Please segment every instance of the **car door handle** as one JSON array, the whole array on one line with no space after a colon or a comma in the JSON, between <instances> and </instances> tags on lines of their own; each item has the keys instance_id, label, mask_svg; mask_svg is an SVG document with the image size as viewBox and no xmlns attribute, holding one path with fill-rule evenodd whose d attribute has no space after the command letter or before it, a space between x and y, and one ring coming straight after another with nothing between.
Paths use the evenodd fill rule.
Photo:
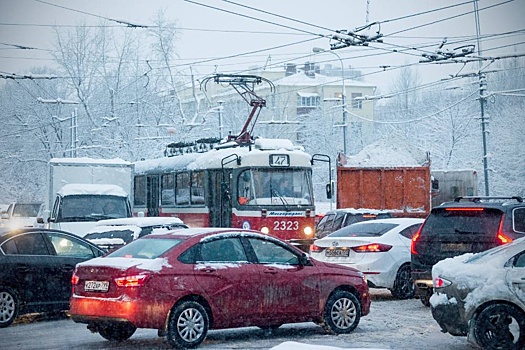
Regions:
<instances>
[{"instance_id":1,"label":"car door handle","mask_svg":"<svg viewBox=\"0 0 525 350\"><path fill-rule=\"evenodd\" d=\"M31 269L27 266L18 266L17 269L17 271L23 272L27 272Z\"/></svg>"},{"instance_id":2,"label":"car door handle","mask_svg":"<svg viewBox=\"0 0 525 350\"><path fill-rule=\"evenodd\" d=\"M262 272L272 274L276 274L278 273L277 269L266 269Z\"/></svg>"},{"instance_id":3,"label":"car door handle","mask_svg":"<svg viewBox=\"0 0 525 350\"><path fill-rule=\"evenodd\" d=\"M217 270L216 268L207 266L208 267L203 268L202 270L209 273L216 272Z\"/></svg>"}]
</instances>

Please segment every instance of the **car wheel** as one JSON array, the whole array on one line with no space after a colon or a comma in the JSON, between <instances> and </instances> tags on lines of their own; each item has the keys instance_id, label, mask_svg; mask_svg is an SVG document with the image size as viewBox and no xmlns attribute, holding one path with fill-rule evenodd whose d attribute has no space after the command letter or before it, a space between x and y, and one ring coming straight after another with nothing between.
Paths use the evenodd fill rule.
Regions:
<instances>
[{"instance_id":1,"label":"car wheel","mask_svg":"<svg viewBox=\"0 0 525 350\"><path fill-rule=\"evenodd\" d=\"M167 340L173 346L179 348L196 348L205 338L209 328L209 318L205 309L200 303L193 301L185 301L175 307L172 311L168 321Z\"/></svg>"},{"instance_id":2,"label":"car wheel","mask_svg":"<svg viewBox=\"0 0 525 350\"><path fill-rule=\"evenodd\" d=\"M430 288L427 289L422 291L420 295L420 299L423 305L427 307L430 307L430 299L433 294L433 290Z\"/></svg>"},{"instance_id":3,"label":"car wheel","mask_svg":"<svg viewBox=\"0 0 525 350\"><path fill-rule=\"evenodd\" d=\"M504 304L493 304L482 310L476 317L474 321L474 335L479 345L484 349L503 349L516 350L525 348L525 314L512 305Z\"/></svg>"},{"instance_id":4,"label":"car wheel","mask_svg":"<svg viewBox=\"0 0 525 350\"><path fill-rule=\"evenodd\" d=\"M15 292L10 289L6 288L0 288L0 328L9 327L7 326L11 325L17 316L19 311L19 301L17 296Z\"/></svg>"},{"instance_id":5,"label":"car wheel","mask_svg":"<svg viewBox=\"0 0 525 350\"><path fill-rule=\"evenodd\" d=\"M351 292L339 290L332 294L328 300L325 307L323 317L323 327L328 333L340 334L349 333L355 329L360 321L361 313L361 304Z\"/></svg>"},{"instance_id":6,"label":"car wheel","mask_svg":"<svg viewBox=\"0 0 525 350\"><path fill-rule=\"evenodd\" d=\"M115 341L123 341L129 339L133 335L137 328L131 324L127 323L118 323L110 323L98 326L97 329L100 335L104 338L108 340Z\"/></svg>"},{"instance_id":7,"label":"car wheel","mask_svg":"<svg viewBox=\"0 0 525 350\"><path fill-rule=\"evenodd\" d=\"M404 265L400 267L397 273L393 288L390 290L393 297L397 299L409 299L414 297L415 293L415 286L412 279L411 274L411 269L409 265Z\"/></svg>"}]
</instances>

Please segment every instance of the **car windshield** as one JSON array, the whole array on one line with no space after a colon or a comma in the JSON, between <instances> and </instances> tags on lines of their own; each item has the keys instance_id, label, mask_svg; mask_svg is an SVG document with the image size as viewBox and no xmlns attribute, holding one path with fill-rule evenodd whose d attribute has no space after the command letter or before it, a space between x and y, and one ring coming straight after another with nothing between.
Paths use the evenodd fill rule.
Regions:
<instances>
[{"instance_id":1,"label":"car windshield","mask_svg":"<svg viewBox=\"0 0 525 350\"><path fill-rule=\"evenodd\" d=\"M35 204L16 204L13 210L13 216L16 217L36 217L38 213L40 206L41 205L37 203Z\"/></svg>"},{"instance_id":2,"label":"car windshield","mask_svg":"<svg viewBox=\"0 0 525 350\"><path fill-rule=\"evenodd\" d=\"M328 235L328 237L376 237L380 236L399 225L391 223L386 223L368 222L365 224L355 224L348 226L342 228Z\"/></svg>"},{"instance_id":3,"label":"car windshield","mask_svg":"<svg viewBox=\"0 0 525 350\"><path fill-rule=\"evenodd\" d=\"M60 215L63 221L76 221L80 218L86 221L97 221L102 219L119 218L124 218L129 216L129 212L126 198L117 196L85 195L73 195L69 196L65 196L62 200L62 207Z\"/></svg>"},{"instance_id":4,"label":"car windshield","mask_svg":"<svg viewBox=\"0 0 525 350\"><path fill-rule=\"evenodd\" d=\"M435 211L427 218L426 222L421 231L421 235L446 234L491 234L497 232L501 217L504 214L499 210L483 208L473 208L473 210L462 208L455 209L451 208L447 209L440 209Z\"/></svg>"},{"instance_id":5,"label":"car windshield","mask_svg":"<svg viewBox=\"0 0 525 350\"><path fill-rule=\"evenodd\" d=\"M107 255L108 258L115 257L137 258L154 259L162 255L166 252L174 247L182 241L181 239L163 239L159 238L157 239L138 239Z\"/></svg>"},{"instance_id":6,"label":"car windshield","mask_svg":"<svg viewBox=\"0 0 525 350\"><path fill-rule=\"evenodd\" d=\"M309 169L259 169L255 168L246 170L240 173L238 183L238 196L240 204L253 205L280 205L297 204L308 205L312 203L311 173Z\"/></svg>"}]
</instances>

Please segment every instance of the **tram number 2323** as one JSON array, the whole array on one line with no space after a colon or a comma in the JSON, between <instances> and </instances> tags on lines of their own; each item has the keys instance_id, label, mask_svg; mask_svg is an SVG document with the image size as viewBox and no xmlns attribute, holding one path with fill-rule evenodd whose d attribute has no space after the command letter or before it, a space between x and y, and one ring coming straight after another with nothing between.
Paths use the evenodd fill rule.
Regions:
<instances>
[{"instance_id":1,"label":"tram number 2323","mask_svg":"<svg viewBox=\"0 0 525 350\"><path fill-rule=\"evenodd\" d=\"M274 221L274 230L277 231L281 231L298 230L299 228L299 222L297 221L289 221L282 220L278 221Z\"/></svg>"}]
</instances>

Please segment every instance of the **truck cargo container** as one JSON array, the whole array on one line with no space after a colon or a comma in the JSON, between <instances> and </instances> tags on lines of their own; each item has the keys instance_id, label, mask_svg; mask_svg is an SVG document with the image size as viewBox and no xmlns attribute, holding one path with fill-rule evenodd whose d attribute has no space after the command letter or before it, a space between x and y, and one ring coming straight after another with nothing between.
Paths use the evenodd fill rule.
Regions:
<instances>
[{"instance_id":1,"label":"truck cargo container","mask_svg":"<svg viewBox=\"0 0 525 350\"><path fill-rule=\"evenodd\" d=\"M388 211L395 217L411 217L424 218L429 214L431 207L431 178L429 166L402 167L352 167L338 166L337 171L337 208L369 208Z\"/></svg>"},{"instance_id":2,"label":"truck cargo container","mask_svg":"<svg viewBox=\"0 0 525 350\"><path fill-rule=\"evenodd\" d=\"M129 217L133 216L131 206L133 195L133 179L134 167L133 163L118 159L66 158L52 158L48 164L48 182L46 208L42 217L38 219L48 227L68 231L83 237L87 231L95 225L96 221L104 219Z\"/></svg>"}]
</instances>

